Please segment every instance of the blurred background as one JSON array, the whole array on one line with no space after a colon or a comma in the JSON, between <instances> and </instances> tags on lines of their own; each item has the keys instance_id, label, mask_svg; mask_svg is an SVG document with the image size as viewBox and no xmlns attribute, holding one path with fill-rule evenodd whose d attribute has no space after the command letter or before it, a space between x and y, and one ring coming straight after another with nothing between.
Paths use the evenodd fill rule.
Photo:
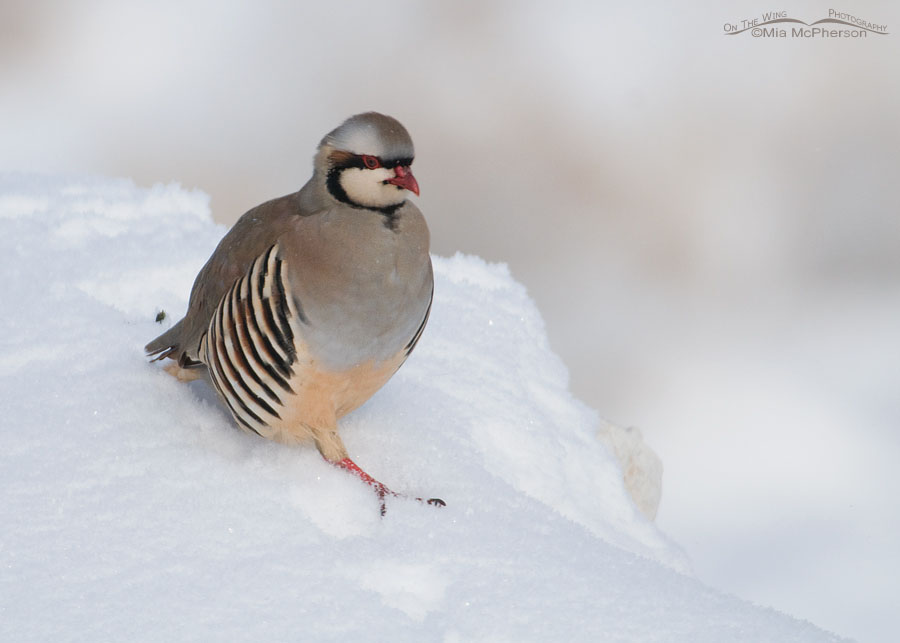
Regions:
<instances>
[{"instance_id":1,"label":"blurred background","mask_svg":"<svg viewBox=\"0 0 900 643\"><path fill-rule=\"evenodd\" d=\"M309 176L315 144L347 116L372 108L396 116L417 142L416 172L436 254L469 253L508 263L514 276L526 285L545 316L551 343L570 367L573 392L616 424L638 427L666 465L658 524L691 555L698 577L713 586L865 641L890 641L900 628L896 607L900 589L900 258L900 14L896 3L856 1L840 7L819 2L715 4L650 2L629 8L592 2L239 2L83 0L79 3L7 0L0 3L0 169L132 177L140 185L172 181L210 193L214 218L227 224L261 201L297 190ZM838 40L726 36L722 26L778 9L806 22L826 18L830 7L888 27L889 34Z\"/></svg>"}]
</instances>

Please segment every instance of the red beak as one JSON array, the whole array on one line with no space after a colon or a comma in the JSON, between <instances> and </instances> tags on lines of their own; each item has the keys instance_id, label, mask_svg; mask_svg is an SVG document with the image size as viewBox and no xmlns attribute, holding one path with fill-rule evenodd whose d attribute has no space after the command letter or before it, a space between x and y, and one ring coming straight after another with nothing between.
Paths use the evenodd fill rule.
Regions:
<instances>
[{"instance_id":1,"label":"red beak","mask_svg":"<svg viewBox=\"0 0 900 643\"><path fill-rule=\"evenodd\" d=\"M397 165L394 169L395 171L395 175L393 178L387 179L387 183L390 183L399 187L410 191L419 197L419 187L417 182L411 171L410 167L406 166L406 167Z\"/></svg>"}]
</instances>

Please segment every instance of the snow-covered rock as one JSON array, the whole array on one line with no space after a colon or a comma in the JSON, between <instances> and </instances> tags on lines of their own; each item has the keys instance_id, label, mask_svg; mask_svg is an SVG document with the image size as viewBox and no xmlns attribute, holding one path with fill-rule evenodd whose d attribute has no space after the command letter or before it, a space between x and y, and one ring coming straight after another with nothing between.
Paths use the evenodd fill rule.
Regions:
<instances>
[{"instance_id":1,"label":"snow-covered rock","mask_svg":"<svg viewBox=\"0 0 900 643\"><path fill-rule=\"evenodd\" d=\"M443 510L392 497L383 520L370 488L324 462L313 448L289 448L243 434L203 383L181 384L144 359L141 346L183 313L193 277L225 230L211 223L206 195L172 185L138 189L130 181L0 175L0 264L3 269L0 443L0 641L325 640L356 638L398 641L558 640L819 641L834 638L810 625L723 595L684 574L688 565L682 553L634 506L615 458L596 437L603 422L568 393L566 369L549 349L539 312L505 268L471 257L435 258L436 294L430 325L412 358L380 393L342 422L342 436L359 464L398 491L445 498Z\"/></svg>"}]
</instances>

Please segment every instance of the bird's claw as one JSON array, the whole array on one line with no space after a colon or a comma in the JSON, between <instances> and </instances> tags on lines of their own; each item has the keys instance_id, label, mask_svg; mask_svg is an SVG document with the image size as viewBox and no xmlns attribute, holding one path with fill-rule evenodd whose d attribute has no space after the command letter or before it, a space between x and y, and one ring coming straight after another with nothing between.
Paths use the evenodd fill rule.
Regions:
<instances>
[{"instance_id":1,"label":"bird's claw","mask_svg":"<svg viewBox=\"0 0 900 643\"><path fill-rule=\"evenodd\" d=\"M408 498L408 497L385 488L377 488L376 493L380 502L380 513L383 518L386 514L386 504L385 499L387 495L389 495L400 498ZM446 502L439 498L432 498L428 499L418 498L414 498L417 502L422 502L429 505L437 507L446 507Z\"/></svg>"},{"instance_id":2,"label":"bird's claw","mask_svg":"<svg viewBox=\"0 0 900 643\"><path fill-rule=\"evenodd\" d=\"M380 512L383 517L386 513L386 497L390 496L402 498L408 497L393 491L364 471L354 462L349 457L331 463L348 471L373 488L380 503ZM416 501L427 503L428 505L442 507L447 505L442 499L436 498L425 499L421 498L415 498Z\"/></svg>"}]
</instances>

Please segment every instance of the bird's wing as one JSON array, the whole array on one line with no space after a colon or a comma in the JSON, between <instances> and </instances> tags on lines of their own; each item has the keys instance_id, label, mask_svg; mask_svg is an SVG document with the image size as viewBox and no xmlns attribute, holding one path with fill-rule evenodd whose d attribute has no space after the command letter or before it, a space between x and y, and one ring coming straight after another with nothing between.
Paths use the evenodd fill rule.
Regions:
<instances>
[{"instance_id":1,"label":"bird's wing","mask_svg":"<svg viewBox=\"0 0 900 643\"><path fill-rule=\"evenodd\" d=\"M275 243L285 229L300 215L298 192L262 204L245 213L223 238L207 262L200 271L193 285L187 314L180 322L145 346L146 353L158 359L169 357L176 360L183 368L199 364L197 353L201 336L205 332L217 305L235 282L249 271L252 263Z\"/></svg>"}]
</instances>

